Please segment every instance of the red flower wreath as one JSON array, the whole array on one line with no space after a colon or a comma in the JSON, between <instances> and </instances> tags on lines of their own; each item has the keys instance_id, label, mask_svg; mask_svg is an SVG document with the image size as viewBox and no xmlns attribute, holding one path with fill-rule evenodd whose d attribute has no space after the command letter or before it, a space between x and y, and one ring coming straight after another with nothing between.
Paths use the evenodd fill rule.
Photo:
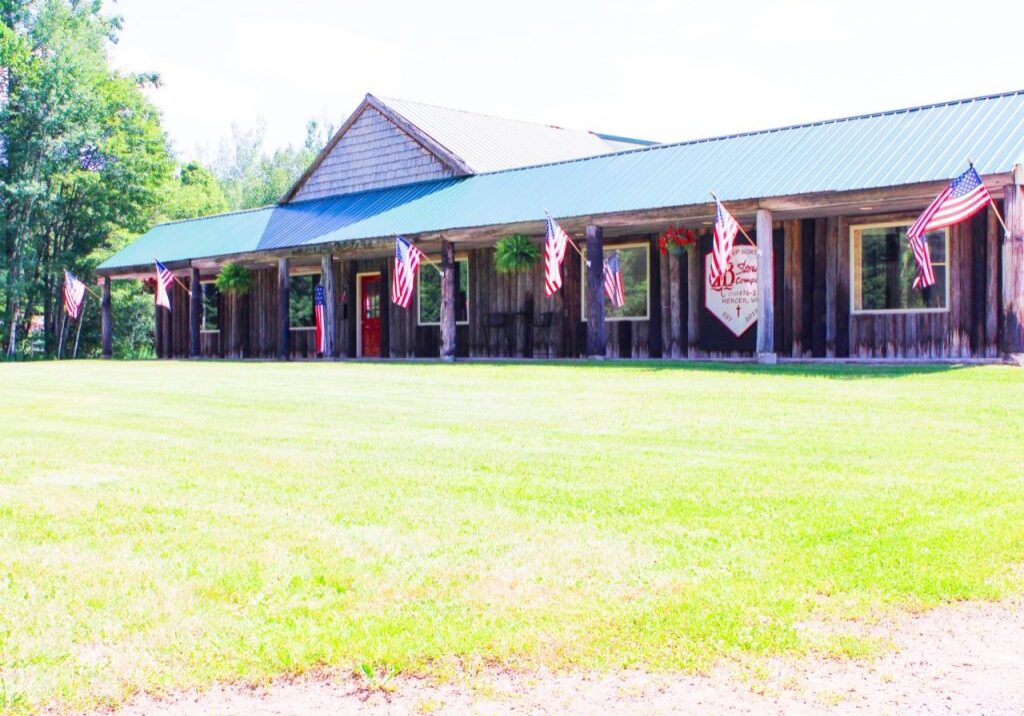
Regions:
<instances>
[{"instance_id":1,"label":"red flower wreath","mask_svg":"<svg viewBox=\"0 0 1024 716\"><path fill-rule=\"evenodd\" d=\"M697 236L695 230L683 228L678 228L674 225L670 225L664 234L659 237L658 243L660 252L666 256L670 251L674 253L679 253L685 250L686 246L696 244Z\"/></svg>"}]
</instances>

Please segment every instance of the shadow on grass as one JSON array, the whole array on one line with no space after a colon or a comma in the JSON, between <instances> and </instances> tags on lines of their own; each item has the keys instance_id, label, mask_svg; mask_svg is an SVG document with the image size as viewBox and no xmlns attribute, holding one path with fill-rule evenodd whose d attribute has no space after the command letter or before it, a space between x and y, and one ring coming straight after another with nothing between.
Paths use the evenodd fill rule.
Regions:
<instances>
[{"instance_id":1,"label":"shadow on grass","mask_svg":"<svg viewBox=\"0 0 1024 716\"><path fill-rule=\"evenodd\" d=\"M774 365L763 365L748 361L709 361L610 359L600 361L581 359L459 359L453 363L430 358L396 359L354 359L346 358L330 361L318 359L298 359L286 361L271 359L202 359L140 360L101 362L107 365L128 362L155 364L198 364L232 366L249 365L318 365L326 368L333 365L414 366L421 368L442 368L456 366L465 369L477 367L523 369L540 367L581 371L678 372L714 373L740 375L813 377L842 380L892 378L949 373L980 366L987 363L910 363L888 362L862 363L782 363ZM100 361L77 361L81 363L100 363Z\"/></svg>"},{"instance_id":2,"label":"shadow on grass","mask_svg":"<svg viewBox=\"0 0 1024 716\"><path fill-rule=\"evenodd\" d=\"M677 360L673 361L621 359L595 361L583 359L515 359L509 360L493 359L460 359L454 365L464 366L523 368L538 367L593 371L624 370L632 372L698 372L743 375L815 377L843 380L869 379L883 377L904 377L955 372L982 364L948 363L782 363L774 365L763 365L752 362L690 361ZM432 359L383 359L364 362L376 364L398 364L441 367L453 365Z\"/></svg>"}]
</instances>

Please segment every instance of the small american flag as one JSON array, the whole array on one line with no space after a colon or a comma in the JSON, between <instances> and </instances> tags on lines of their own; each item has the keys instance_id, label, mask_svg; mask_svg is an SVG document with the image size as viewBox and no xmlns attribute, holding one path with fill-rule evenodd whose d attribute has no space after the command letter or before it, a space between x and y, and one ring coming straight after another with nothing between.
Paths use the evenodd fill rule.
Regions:
<instances>
[{"instance_id":1,"label":"small american flag","mask_svg":"<svg viewBox=\"0 0 1024 716\"><path fill-rule=\"evenodd\" d=\"M322 354L327 352L325 324L325 291L323 285L317 285L314 290L315 335L317 352Z\"/></svg>"},{"instance_id":2,"label":"small american flag","mask_svg":"<svg viewBox=\"0 0 1024 716\"><path fill-rule=\"evenodd\" d=\"M155 297L156 305L166 307L170 312L171 308L171 303L168 290L174 280L173 274L159 261L155 259L156 277L156 292Z\"/></svg>"},{"instance_id":3,"label":"small american flag","mask_svg":"<svg viewBox=\"0 0 1024 716\"><path fill-rule=\"evenodd\" d=\"M562 287L561 266L564 260L570 236L548 215L546 237L544 249L545 285L545 296L550 297Z\"/></svg>"},{"instance_id":4,"label":"small american flag","mask_svg":"<svg viewBox=\"0 0 1024 716\"><path fill-rule=\"evenodd\" d=\"M625 302L621 270L620 263L619 254L616 250L605 262L604 267L604 286L605 292L609 299L616 308L620 308L624 306Z\"/></svg>"},{"instance_id":5,"label":"small american flag","mask_svg":"<svg viewBox=\"0 0 1024 716\"><path fill-rule=\"evenodd\" d=\"M64 289L63 293L65 310L71 319L78 319L80 315L86 289L85 284L79 280L72 274L66 270L64 272L65 276Z\"/></svg>"},{"instance_id":6,"label":"small american flag","mask_svg":"<svg viewBox=\"0 0 1024 716\"><path fill-rule=\"evenodd\" d=\"M400 235L396 240L395 259L392 284L392 301L403 308L408 308L412 298L416 274L424 254Z\"/></svg>"},{"instance_id":7,"label":"small american flag","mask_svg":"<svg viewBox=\"0 0 1024 716\"><path fill-rule=\"evenodd\" d=\"M716 212L714 225L713 248L710 264L711 282L717 282L730 268L734 242L740 227L735 219L716 198Z\"/></svg>"},{"instance_id":8,"label":"small american flag","mask_svg":"<svg viewBox=\"0 0 1024 716\"><path fill-rule=\"evenodd\" d=\"M991 196L973 166L954 179L936 198L909 229L907 235L918 266L918 272L913 284L915 288L924 288L935 284L935 277L930 258L930 252L925 235L929 232L942 229L968 219L993 201Z\"/></svg>"}]
</instances>

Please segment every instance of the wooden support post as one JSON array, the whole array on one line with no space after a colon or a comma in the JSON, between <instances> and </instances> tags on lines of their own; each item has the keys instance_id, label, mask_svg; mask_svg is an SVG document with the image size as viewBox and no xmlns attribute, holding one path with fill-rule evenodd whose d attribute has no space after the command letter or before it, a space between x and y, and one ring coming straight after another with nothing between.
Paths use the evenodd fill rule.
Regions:
<instances>
[{"instance_id":1,"label":"wooden support post","mask_svg":"<svg viewBox=\"0 0 1024 716\"><path fill-rule=\"evenodd\" d=\"M606 350L603 267L604 263L603 248L603 232L599 226L587 226L586 231L586 293L587 336L587 355L591 358L604 358Z\"/></svg>"},{"instance_id":2,"label":"wooden support post","mask_svg":"<svg viewBox=\"0 0 1024 716\"><path fill-rule=\"evenodd\" d=\"M193 266L190 271L190 298L189 331L190 340L189 345L189 357L194 358L199 358L201 350L200 338L202 311L202 290L199 278L199 269Z\"/></svg>"},{"instance_id":3,"label":"wooden support post","mask_svg":"<svg viewBox=\"0 0 1024 716\"><path fill-rule=\"evenodd\" d=\"M450 241L441 240L441 262L440 331L441 335L440 350L440 359L447 361L454 361L456 352L456 311L455 298L456 286L455 275L456 267L454 246Z\"/></svg>"},{"instance_id":4,"label":"wooden support post","mask_svg":"<svg viewBox=\"0 0 1024 716\"><path fill-rule=\"evenodd\" d=\"M758 298L759 306L756 341L758 362L773 364L777 362L774 343L774 303L774 278L773 227L771 212L760 208L756 214L756 230L758 281Z\"/></svg>"},{"instance_id":5,"label":"wooden support post","mask_svg":"<svg viewBox=\"0 0 1024 716\"><path fill-rule=\"evenodd\" d=\"M1024 186L1015 183L1004 187L1004 219L1007 229L1002 245L1002 293L1003 315L1002 325L1003 353L1013 357L1024 356Z\"/></svg>"},{"instance_id":6,"label":"wooden support post","mask_svg":"<svg viewBox=\"0 0 1024 716\"><path fill-rule=\"evenodd\" d=\"M111 280L109 276L103 278L101 306L102 310L101 332L102 334L102 358L108 360L113 358L112 336L113 326L111 292Z\"/></svg>"},{"instance_id":7,"label":"wooden support post","mask_svg":"<svg viewBox=\"0 0 1024 716\"><path fill-rule=\"evenodd\" d=\"M357 281L358 266L356 260L348 260L346 266L346 271L344 275L347 311L346 320L346 356L350 358L356 358L358 343L357 333L359 324L359 315L360 307L357 301L358 290Z\"/></svg>"},{"instance_id":8,"label":"wooden support post","mask_svg":"<svg viewBox=\"0 0 1024 716\"><path fill-rule=\"evenodd\" d=\"M289 261L286 257L278 260L278 292L279 326L277 356L278 360L288 360L290 356L290 288Z\"/></svg>"},{"instance_id":9,"label":"wooden support post","mask_svg":"<svg viewBox=\"0 0 1024 716\"><path fill-rule=\"evenodd\" d=\"M663 323L662 317L661 282L661 256L658 243L658 234L652 234L649 240L648 249L650 262L649 271L650 281L649 285L650 305L649 335L648 342L648 354L650 358L663 358L663 352L664 338L662 330Z\"/></svg>"},{"instance_id":10,"label":"wooden support post","mask_svg":"<svg viewBox=\"0 0 1024 716\"><path fill-rule=\"evenodd\" d=\"M700 259L701 253L698 242L688 247L686 252L687 262L687 357L691 359L697 358L699 353L700 334L699 327L700 289L704 280Z\"/></svg>"},{"instance_id":11,"label":"wooden support post","mask_svg":"<svg viewBox=\"0 0 1024 716\"><path fill-rule=\"evenodd\" d=\"M336 345L335 335L336 327L335 316L337 301L335 287L332 254L326 253L321 256L321 285L323 286L325 303L324 308L324 339L325 349L322 357L332 360L336 355L335 343Z\"/></svg>"},{"instance_id":12,"label":"wooden support post","mask_svg":"<svg viewBox=\"0 0 1024 716\"><path fill-rule=\"evenodd\" d=\"M669 349L668 354L671 359L679 359L682 355L682 306L681 291L682 285L681 276L683 257L675 253L670 252L668 257L669 263L669 308L670 320Z\"/></svg>"}]
</instances>

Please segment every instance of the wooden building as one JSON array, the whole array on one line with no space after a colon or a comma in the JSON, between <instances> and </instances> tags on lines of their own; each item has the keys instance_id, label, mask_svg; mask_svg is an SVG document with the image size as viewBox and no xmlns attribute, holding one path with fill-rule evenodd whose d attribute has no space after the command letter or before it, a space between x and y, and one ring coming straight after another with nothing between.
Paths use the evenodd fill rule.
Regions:
<instances>
[{"instance_id":1,"label":"wooden building","mask_svg":"<svg viewBox=\"0 0 1024 716\"><path fill-rule=\"evenodd\" d=\"M110 355L110 280L150 278L156 256L193 290L174 284L171 311L157 309L155 344L160 357L316 358L311 294L318 283L325 287L329 328L327 358L538 357L837 359L998 360L1024 351L1024 91L718 138L666 145L550 127L368 96L278 206L158 226L99 267L105 286L105 354ZM924 291L911 288L915 267L905 230L952 178L966 168L969 155L995 200L993 207L958 225L928 235L938 282ZM495 270L494 245L501 237L520 233L543 242L546 208L577 241L587 259L570 250L564 266L565 285L554 297L544 297L542 262L526 273L502 274ZM728 285L711 284L707 268L713 210L708 191L715 191L752 236L751 247L739 240ZM423 263L409 310L389 303L395 234L411 239L439 268ZM620 310L607 304L601 289L603 257L616 250L621 261L627 302ZM245 297L218 296L212 281L229 262L252 270L253 288ZM662 251L662 239L671 228L690 230L697 238L685 251Z\"/></svg>"}]
</instances>

